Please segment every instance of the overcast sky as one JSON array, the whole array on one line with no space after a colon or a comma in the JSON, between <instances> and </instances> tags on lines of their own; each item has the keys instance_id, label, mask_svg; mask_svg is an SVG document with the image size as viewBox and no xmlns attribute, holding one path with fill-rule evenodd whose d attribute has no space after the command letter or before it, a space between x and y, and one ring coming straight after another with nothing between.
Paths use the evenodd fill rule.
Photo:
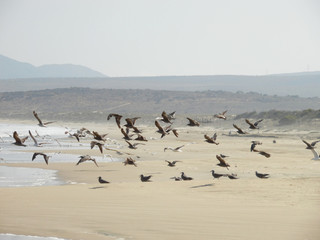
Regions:
<instances>
[{"instance_id":1,"label":"overcast sky","mask_svg":"<svg viewBox=\"0 0 320 240\"><path fill-rule=\"evenodd\" d=\"M205 0L70 0L0 0L0 54L17 60L35 65L72 63L86 66L110 76L139 76L236 74L259 75L289 72L320 71L320 1L314 0Z\"/></svg>"}]
</instances>

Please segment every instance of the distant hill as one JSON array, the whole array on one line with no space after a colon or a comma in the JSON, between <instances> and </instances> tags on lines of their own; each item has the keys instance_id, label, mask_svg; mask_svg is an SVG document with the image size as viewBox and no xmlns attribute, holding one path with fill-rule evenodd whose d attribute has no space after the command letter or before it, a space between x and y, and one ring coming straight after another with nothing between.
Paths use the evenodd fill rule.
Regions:
<instances>
[{"instance_id":1,"label":"distant hill","mask_svg":"<svg viewBox=\"0 0 320 240\"><path fill-rule=\"evenodd\" d=\"M69 64L60 64L44 65L37 67L32 65L28 63L20 62L2 55L0 55L0 79L15 79L24 78L22 79L29 78L76 78L83 77L87 78L96 77L106 77L106 76L98 72L88 68L84 66Z\"/></svg>"},{"instance_id":2,"label":"distant hill","mask_svg":"<svg viewBox=\"0 0 320 240\"><path fill-rule=\"evenodd\" d=\"M320 71L276 74L251 76L245 75L210 75L188 76L156 76L134 77L107 77L99 73L82 66L72 65L47 65L35 67L27 63L23 63L1 56L0 57L0 92L29 91L36 90L77 87L99 89L144 89L157 90L180 91L205 91L209 90L214 91L242 92L247 93L254 92L262 94L285 96L316 97L320 97ZM51 76L44 77L46 73Z\"/></svg>"}]
</instances>

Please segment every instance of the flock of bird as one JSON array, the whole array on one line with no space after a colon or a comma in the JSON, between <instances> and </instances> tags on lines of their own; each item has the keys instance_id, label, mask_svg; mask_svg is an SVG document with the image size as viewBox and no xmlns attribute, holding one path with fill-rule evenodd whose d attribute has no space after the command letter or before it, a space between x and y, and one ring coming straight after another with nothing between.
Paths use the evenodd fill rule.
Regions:
<instances>
[{"instance_id":1,"label":"flock of bird","mask_svg":"<svg viewBox=\"0 0 320 240\"><path fill-rule=\"evenodd\" d=\"M137 149L137 145L143 145L148 141L145 137L141 135L142 132L135 124L140 117L128 118L125 119L125 123L122 127L121 122L123 115L112 113L108 115L107 120L114 118L117 125L123 135L123 138L130 149ZM160 134L160 138L163 138L172 132L177 139L179 136L178 130L172 127L172 125L175 119L175 112L168 114L163 110L161 117L157 117L154 123L156 127L156 132ZM74 133L67 132L71 137L75 137L79 143L81 138L90 134L93 138L90 144L91 149L98 147L100 152L103 153L104 149L116 151L121 154L119 151L108 148L105 145L107 134L100 134L95 131L90 132L87 128L83 128ZM258 141L252 141L251 144L250 151L255 152L267 158L271 158L271 154L257 149L257 145L262 145L262 142ZM218 166L223 167L229 170L230 165L226 161L227 156L221 154L216 156ZM15 140L14 145L26 147L25 141L29 137L19 137L18 133L14 130L13 137ZM318 153L314 150L316 143L320 141L320 140L309 143L305 140L301 140L308 146L305 148L312 151L314 155L314 160L318 160L320 158ZM227 177L230 179L238 179L237 175L233 173L227 174L218 173L214 170L210 170L213 178ZM98 168L99 166L95 158L94 158L89 155L82 155L76 165L88 161L92 161ZM205 133L204 138L207 143L218 145L217 136L217 132L211 137L206 134ZM245 119L245 122L249 125L249 129L255 130L259 129L258 124L264 120L262 119L252 123L249 119ZM36 159L37 156L42 156L46 164L48 164L50 156L41 152L35 152L32 157L32 161ZM194 178L186 176L183 171L179 177L171 177L176 181L189 181ZM39 121L38 125L41 127L47 127L47 125L54 122L42 122L37 113L33 110L33 115ZM187 117L188 122L187 125L193 127L199 127L200 123L192 118ZM125 166L130 165L137 167L136 161L130 157L127 157L125 161L123 162ZM174 152L181 152L184 145L182 145L175 148L165 146L164 151L170 150ZM39 143L29 130L29 135L33 140L35 146L40 147L47 143ZM213 116L219 119L226 120L227 116L226 115L227 111L222 112ZM139 179L143 182L149 182L152 176L152 175L144 176L146 175L141 174ZM260 173L256 171L255 174L257 178L269 178L269 174L265 173ZM234 124L233 125L239 135L249 134ZM178 161L171 161L165 160L169 167L175 167ZM110 182L103 179L100 175L98 178L99 183L103 184ZM169 125L162 127L160 123L160 121ZM134 143L130 142L131 140L140 141Z\"/></svg>"}]
</instances>

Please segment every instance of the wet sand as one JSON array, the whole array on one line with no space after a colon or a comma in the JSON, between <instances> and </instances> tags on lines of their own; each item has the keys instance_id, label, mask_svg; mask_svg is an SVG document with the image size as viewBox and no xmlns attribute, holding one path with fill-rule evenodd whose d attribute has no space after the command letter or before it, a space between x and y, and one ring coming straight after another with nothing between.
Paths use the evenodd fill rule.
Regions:
<instances>
[{"instance_id":1,"label":"wet sand","mask_svg":"<svg viewBox=\"0 0 320 240\"><path fill-rule=\"evenodd\" d=\"M42 162L22 163L0 163L6 166L33 167L58 170L58 176L68 184L57 186L25 187L21 188L0 188L0 232L28 235L51 236L69 239L224 239L243 239L248 240L265 239L294 240L320 238L320 161L310 160L313 156L310 150L306 150L304 144L296 133L263 131L255 132L255 137L251 136L228 136L228 130L217 130L219 146L204 142L203 134L212 135L215 130L210 127L178 127L180 134L178 138L171 134L161 139L154 126L142 126L143 134L150 140L143 145L139 145L137 150L129 149L116 125L112 123L107 126L95 126L101 131L109 132L108 137L122 145L119 151L130 154L119 155L114 151L106 150L105 154L110 154L116 158L124 158L130 156L137 161L137 167L125 165L121 162L98 162L99 167L88 161L77 166L73 163L54 163L54 159L47 165ZM261 140L263 144L256 147L270 153L272 157L268 158L249 151L251 140ZM213 168L217 173L236 173L239 179L231 180L225 177L214 180L210 172ZM222 153L229 156L226 160L230 165L229 170L218 166L215 155ZM68 153L102 156L96 148L86 150L68 150ZM180 175L182 171L188 176L194 177L193 181L174 181L171 177ZM164 147L175 147L185 145L182 152L164 151ZM255 171L271 174L269 179L260 179L255 176ZM152 175L151 182L140 182L139 174ZM165 160L179 160L175 167L168 167ZM112 183L103 185L98 182L98 175Z\"/></svg>"}]
</instances>

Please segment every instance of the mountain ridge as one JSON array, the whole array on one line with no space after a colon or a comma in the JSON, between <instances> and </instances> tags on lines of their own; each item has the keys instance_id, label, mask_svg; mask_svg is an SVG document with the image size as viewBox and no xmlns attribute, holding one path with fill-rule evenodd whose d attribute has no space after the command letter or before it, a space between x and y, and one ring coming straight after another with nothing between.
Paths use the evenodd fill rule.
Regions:
<instances>
[{"instance_id":1,"label":"mountain ridge","mask_svg":"<svg viewBox=\"0 0 320 240\"><path fill-rule=\"evenodd\" d=\"M15 79L38 78L45 78L68 77L107 77L107 76L97 71L91 69L85 66L78 65L72 64L48 64L39 66L35 66L29 63L18 61L0 54L0 79Z\"/></svg>"}]
</instances>

